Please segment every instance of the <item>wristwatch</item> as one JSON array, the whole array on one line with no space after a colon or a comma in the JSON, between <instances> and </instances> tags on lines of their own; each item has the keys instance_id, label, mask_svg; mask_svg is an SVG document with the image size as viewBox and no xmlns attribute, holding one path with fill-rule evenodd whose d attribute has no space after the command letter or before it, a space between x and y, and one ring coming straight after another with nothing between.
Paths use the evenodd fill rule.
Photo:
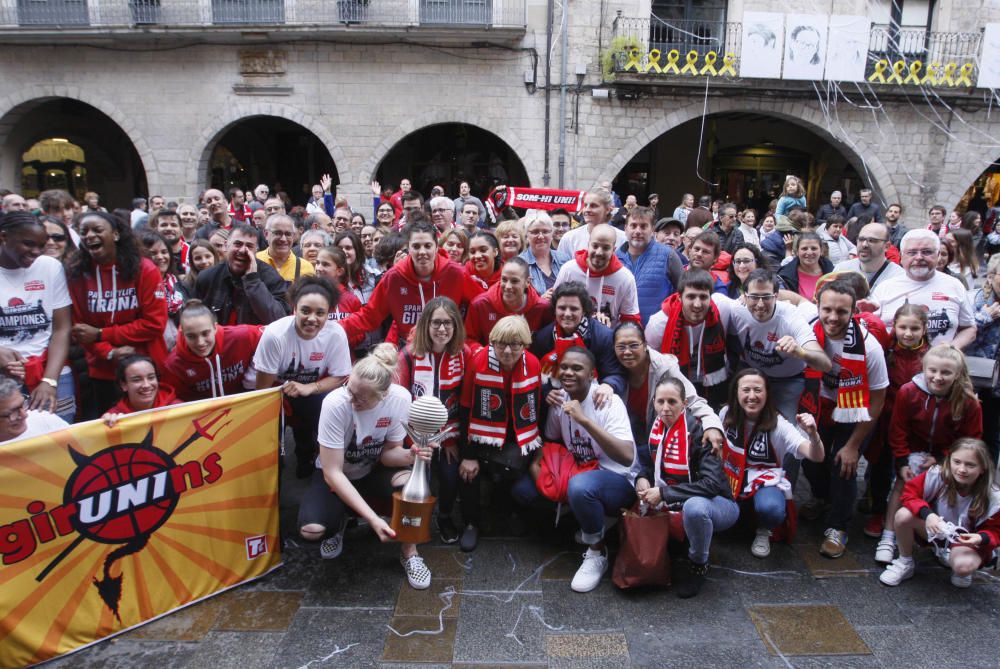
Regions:
<instances>
[{"instance_id":1,"label":"wristwatch","mask_svg":"<svg viewBox=\"0 0 1000 669\"><path fill-rule=\"evenodd\" d=\"M49 385L53 388L57 388L58 386L58 381L54 379L50 378L43 378L42 377L41 382L47 383Z\"/></svg>"}]
</instances>

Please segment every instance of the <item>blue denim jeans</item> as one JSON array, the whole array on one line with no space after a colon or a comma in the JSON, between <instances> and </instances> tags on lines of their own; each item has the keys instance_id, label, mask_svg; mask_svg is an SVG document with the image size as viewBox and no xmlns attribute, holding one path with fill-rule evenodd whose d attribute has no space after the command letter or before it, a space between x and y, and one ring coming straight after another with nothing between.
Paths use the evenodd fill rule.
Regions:
<instances>
[{"instance_id":1,"label":"blue denim jeans","mask_svg":"<svg viewBox=\"0 0 1000 669\"><path fill-rule=\"evenodd\" d=\"M721 496L709 497L692 497L685 501L683 507L683 521L685 532L689 542L689 558L697 564L705 564L708 560L711 541L713 533L725 530L734 525L739 517L739 505L732 500Z\"/></svg>"},{"instance_id":2,"label":"blue denim jeans","mask_svg":"<svg viewBox=\"0 0 1000 669\"><path fill-rule=\"evenodd\" d=\"M72 424L75 420L76 412L75 383L71 369L68 366L63 368L58 378L57 395L57 415L68 423Z\"/></svg>"},{"instance_id":3,"label":"blue denim jeans","mask_svg":"<svg viewBox=\"0 0 1000 669\"><path fill-rule=\"evenodd\" d=\"M759 526L771 530L780 525L785 521L787 511L786 500L783 492L776 487L761 487L752 498Z\"/></svg>"}]
</instances>

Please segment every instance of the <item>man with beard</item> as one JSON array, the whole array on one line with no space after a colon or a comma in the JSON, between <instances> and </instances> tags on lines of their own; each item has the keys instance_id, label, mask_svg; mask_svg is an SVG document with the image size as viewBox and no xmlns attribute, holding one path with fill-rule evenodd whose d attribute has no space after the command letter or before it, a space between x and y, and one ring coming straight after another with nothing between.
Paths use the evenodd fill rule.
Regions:
<instances>
[{"instance_id":1,"label":"man with beard","mask_svg":"<svg viewBox=\"0 0 1000 669\"><path fill-rule=\"evenodd\" d=\"M561 238L558 245L558 250L570 257L574 257L577 252L588 248L592 231L598 225L610 222L612 214L612 196L609 190L602 188L597 188L584 195L582 215L585 225L566 232ZM612 228L616 233L614 249L628 241L623 231Z\"/></svg>"},{"instance_id":2,"label":"man with beard","mask_svg":"<svg viewBox=\"0 0 1000 669\"><path fill-rule=\"evenodd\" d=\"M612 328L616 327L623 320L641 321L635 277L625 267L615 254L617 230L608 224L598 224L591 232L588 248L576 252L574 259L562 266L553 287L570 281L579 282L586 286L597 312L595 319Z\"/></svg>"},{"instance_id":3,"label":"man with beard","mask_svg":"<svg viewBox=\"0 0 1000 669\"><path fill-rule=\"evenodd\" d=\"M904 235L909 230L900 220L902 213L902 205L895 203L888 205L885 214L885 223L889 230L889 240L893 246L898 248Z\"/></svg>"},{"instance_id":4,"label":"man with beard","mask_svg":"<svg viewBox=\"0 0 1000 669\"><path fill-rule=\"evenodd\" d=\"M179 215L176 210L162 209L151 214L149 221L149 228L160 234L166 242L179 273L185 273L189 270L188 263L189 246L183 238Z\"/></svg>"},{"instance_id":5,"label":"man with beard","mask_svg":"<svg viewBox=\"0 0 1000 669\"><path fill-rule=\"evenodd\" d=\"M252 212L249 206L246 205L244 191L237 187L229 188L230 202L228 212L231 217L240 223L248 223L252 216Z\"/></svg>"},{"instance_id":6,"label":"man with beard","mask_svg":"<svg viewBox=\"0 0 1000 669\"><path fill-rule=\"evenodd\" d=\"M834 267L834 272L857 272L863 274L872 290L882 283L894 278L905 275L905 271L898 265L887 259L886 252L889 237L886 225L879 223L870 223L862 227L857 238L857 257L839 262Z\"/></svg>"},{"instance_id":7,"label":"man with beard","mask_svg":"<svg viewBox=\"0 0 1000 669\"><path fill-rule=\"evenodd\" d=\"M936 271L941 240L930 230L911 230L904 235L901 244L901 263L905 275L881 283L872 293L870 301L860 306L873 310L891 330L896 310L905 303L921 305L928 313L928 340L931 345L949 343L960 350L975 340L977 330L972 303L969 293L959 279Z\"/></svg>"},{"instance_id":8,"label":"man with beard","mask_svg":"<svg viewBox=\"0 0 1000 669\"><path fill-rule=\"evenodd\" d=\"M684 270L680 257L672 247L653 241L653 210L646 207L634 207L630 213L624 228L629 242L616 250L616 256L633 275L636 283L639 310L643 326L648 322L650 316L658 311L663 300L675 290L679 283Z\"/></svg>"},{"instance_id":9,"label":"man with beard","mask_svg":"<svg viewBox=\"0 0 1000 669\"><path fill-rule=\"evenodd\" d=\"M287 283L270 265L257 262L256 256L258 231L246 225L233 226L226 244L225 261L207 269L199 274L195 287L196 297L210 307L217 316L217 322L222 325L252 324L265 325L290 314L290 308L285 298Z\"/></svg>"},{"instance_id":10,"label":"man with beard","mask_svg":"<svg viewBox=\"0 0 1000 669\"><path fill-rule=\"evenodd\" d=\"M862 216L868 216L872 220L876 222L882 222L882 215L880 207L877 203L872 202L872 190L869 188L860 189L859 196L859 202L854 203L850 208L846 217L848 220Z\"/></svg>"}]
</instances>

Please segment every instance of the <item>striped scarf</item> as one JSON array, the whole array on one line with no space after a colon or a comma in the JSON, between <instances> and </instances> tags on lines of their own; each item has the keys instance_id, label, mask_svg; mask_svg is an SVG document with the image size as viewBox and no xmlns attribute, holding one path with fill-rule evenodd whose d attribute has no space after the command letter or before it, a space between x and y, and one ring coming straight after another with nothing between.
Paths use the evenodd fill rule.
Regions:
<instances>
[{"instance_id":1,"label":"striped scarf","mask_svg":"<svg viewBox=\"0 0 1000 669\"><path fill-rule=\"evenodd\" d=\"M691 482L691 476L689 460L689 436L686 412L682 412L670 428L666 429L662 420L658 415L655 420L650 434L648 447L654 464L654 473L657 485L671 485L681 482Z\"/></svg>"},{"instance_id":2,"label":"striped scarf","mask_svg":"<svg viewBox=\"0 0 1000 669\"><path fill-rule=\"evenodd\" d=\"M412 369L410 391L414 398L426 395L435 395L448 410L448 422L442 431L454 430L457 434L459 430L458 415L458 401L462 380L465 374L464 356L461 352L456 355L445 353L438 355L429 352L424 356L413 355L407 348L405 355L410 358ZM435 374L438 378L435 385Z\"/></svg>"},{"instance_id":3,"label":"striped scarf","mask_svg":"<svg viewBox=\"0 0 1000 669\"><path fill-rule=\"evenodd\" d=\"M869 411L871 401L866 359L865 333L856 317L852 317L844 336L837 387L836 400L832 415L834 422L847 424L864 422L872 420ZM823 373L808 367L805 372L806 380L806 387L800 402L800 407L815 416L819 416L819 385L822 381ZM814 333L820 346L825 348L826 336L821 323L818 319L813 323Z\"/></svg>"},{"instance_id":4,"label":"striped scarf","mask_svg":"<svg viewBox=\"0 0 1000 669\"><path fill-rule=\"evenodd\" d=\"M536 358L526 351L511 372L509 397L505 394L504 377L494 347L491 345L476 352L470 366L473 376L473 391L468 436L469 440L502 449L505 442L508 424L512 424L518 446L525 455L541 445L538 423L538 413L540 398L540 367Z\"/></svg>"}]
</instances>

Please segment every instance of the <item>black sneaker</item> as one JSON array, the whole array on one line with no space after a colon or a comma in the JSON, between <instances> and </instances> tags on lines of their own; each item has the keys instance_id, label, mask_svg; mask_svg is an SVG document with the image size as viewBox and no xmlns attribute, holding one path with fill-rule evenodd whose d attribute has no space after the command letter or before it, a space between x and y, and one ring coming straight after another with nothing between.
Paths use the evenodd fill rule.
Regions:
<instances>
[{"instance_id":1,"label":"black sneaker","mask_svg":"<svg viewBox=\"0 0 1000 669\"><path fill-rule=\"evenodd\" d=\"M462 533L459 543L460 549L464 552L472 552L476 548L478 541L478 528L474 525L470 524L465 527Z\"/></svg>"},{"instance_id":2,"label":"black sneaker","mask_svg":"<svg viewBox=\"0 0 1000 669\"><path fill-rule=\"evenodd\" d=\"M437 520L437 525L441 541L446 544L453 544L457 542L459 538L459 533L452 520L450 517L443 517L439 516Z\"/></svg>"},{"instance_id":3,"label":"black sneaker","mask_svg":"<svg viewBox=\"0 0 1000 669\"><path fill-rule=\"evenodd\" d=\"M689 577L678 585L677 592L678 597L685 599L695 597L700 591L706 579L706 575L708 570L708 564L698 564L691 562Z\"/></svg>"}]
</instances>

